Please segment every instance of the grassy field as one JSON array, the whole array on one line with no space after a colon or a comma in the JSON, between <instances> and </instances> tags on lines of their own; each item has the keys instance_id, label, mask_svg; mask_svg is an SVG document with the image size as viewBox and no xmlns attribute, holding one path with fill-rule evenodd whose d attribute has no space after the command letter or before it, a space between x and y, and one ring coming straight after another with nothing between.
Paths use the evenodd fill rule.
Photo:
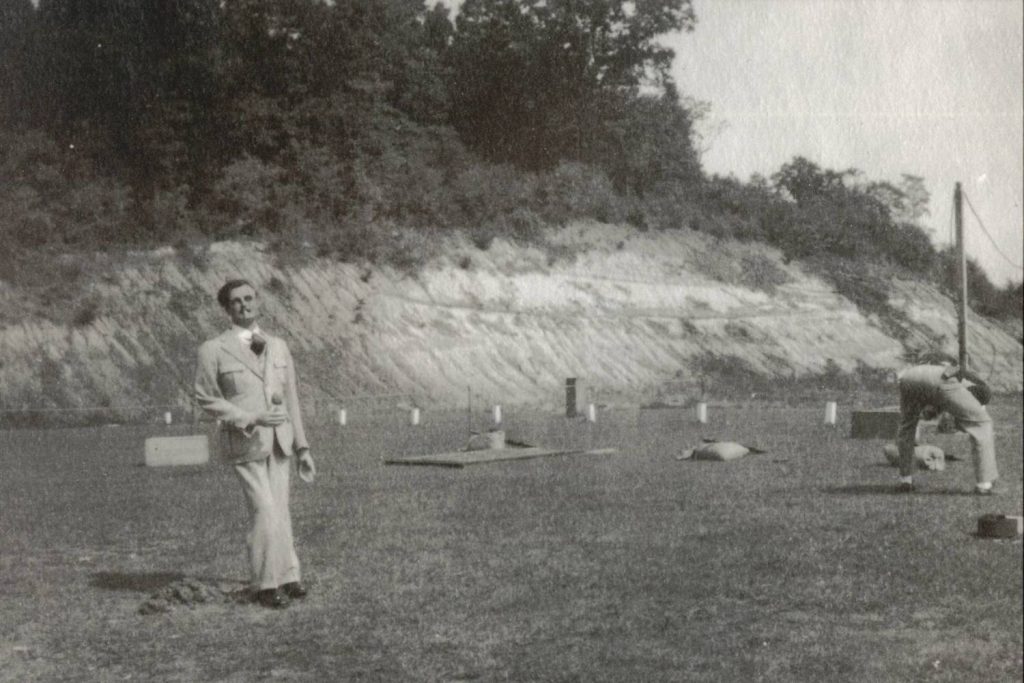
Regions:
<instances>
[{"instance_id":1,"label":"grassy field","mask_svg":"<svg viewBox=\"0 0 1024 683\"><path fill-rule=\"evenodd\" d=\"M138 609L153 592L185 576L237 586L246 577L242 543L246 526L240 488L229 468L214 466L154 470L141 466L143 439L157 427L0 432L0 680L169 681L346 680L387 681L1019 681L1022 677L1022 544L976 538L976 518L987 511L1021 515L1022 435L1020 398L993 407L1005 496L973 498L970 460L919 477L921 491L908 497L891 494L894 473L881 454L882 441L850 440L847 414L836 428L821 425L821 407L712 407L710 424L697 425L690 410L606 411L597 424L506 410L509 437L548 445L618 446L617 454L564 456L453 469L383 466L381 456L454 449L466 442L466 416L425 414L422 427L409 427L401 415L370 425L311 429L321 475L313 487L294 482L292 514L311 598L277 613L247 604L209 604L143 616ZM764 447L768 453L728 463L678 461L673 457L706 435ZM967 457L965 437L929 434L929 440Z\"/></svg>"}]
</instances>

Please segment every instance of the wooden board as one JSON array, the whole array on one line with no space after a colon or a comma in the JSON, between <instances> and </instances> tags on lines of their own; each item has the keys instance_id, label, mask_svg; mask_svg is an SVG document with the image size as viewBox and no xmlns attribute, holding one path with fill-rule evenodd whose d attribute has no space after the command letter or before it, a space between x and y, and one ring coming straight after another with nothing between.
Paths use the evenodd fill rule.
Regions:
<instances>
[{"instance_id":1,"label":"wooden board","mask_svg":"<svg viewBox=\"0 0 1024 683\"><path fill-rule=\"evenodd\" d=\"M592 455L613 453L617 450L613 448L594 449L590 450L580 449L560 450L535 447L526 448L512 448L469 451L459 451L425 455L388 458L383 459L384 464L405 465L423 465L460 468L468 465L511 460L517 460L560 455L574 455L585 454Z\"/></svg>"},{"instance_id":2,"label":"wooden board","mask_svg":"<svg viewBox=\"0 0 1024 683\"><path fill-rule=\"evenodd\" d=\"M209 443L207 435L189 435L187 436L155 437L147 438L145 442L145 465L151 467L191 465L206 464L209 460Z\"/></svg>"}]
</instances>

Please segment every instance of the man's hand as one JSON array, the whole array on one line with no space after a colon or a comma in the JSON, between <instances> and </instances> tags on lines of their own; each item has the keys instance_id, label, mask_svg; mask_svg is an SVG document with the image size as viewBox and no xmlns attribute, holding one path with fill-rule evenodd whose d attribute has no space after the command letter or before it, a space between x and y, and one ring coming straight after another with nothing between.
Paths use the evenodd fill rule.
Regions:
<instances>
[{"instance_id":1,"label":"man's hand","mask_svg":"<svg viewBox=\"0 0 1024 683\"><path fill-rule=\"evenodd\" d=\"M298 453L298 472L299 476L304 482L309 483L313 482L315 478L316 472L315 464L308 448L303 448Z\"/></svg>"},{"instance_id":2,"label":"man's hand","mask_svg":"<svg viewBox=\"0 0 1024 683\"><path fill-rule=\"evenodd\" d=\"M284 411L278 410L272 410L256 414L251 423L257 426L271 427L279 426L288 421L288 415Z\"/></svg>"}]
</instances>

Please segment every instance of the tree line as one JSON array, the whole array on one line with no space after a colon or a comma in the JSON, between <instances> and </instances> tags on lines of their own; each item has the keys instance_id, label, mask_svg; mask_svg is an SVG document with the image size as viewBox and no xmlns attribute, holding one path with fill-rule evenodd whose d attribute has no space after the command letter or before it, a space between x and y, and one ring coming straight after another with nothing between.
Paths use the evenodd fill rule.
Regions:
<instances>
[{"instance_id":1,"label":"tree line","mask_svg":"<svg viewBox=\"0 0 1024 683\"><path fill-rule=\"evenodd\" d=\"M770 177L743 182L704 174L693 133L702 111L683 98L669 72L676 55L658 40L668 34L695 30L697 20L691 0L465 0L455 17L444 5L399 0L5 0L0 15L0 234L16 250L113 248L122 245L186 244L207 239L255 237L281 245L303 243L341 259L369 258L415 267L440 232L465 229L481 247L497 236L537 240L544 226L581 218L626 222L640 229L691 229L774 244L792 258L877 262L942 280L944 262L919 224L929 201L921 179L906 175L895 183L866 181L856 170L832 171L797 157Z\"/></svg>"}]
</instances>

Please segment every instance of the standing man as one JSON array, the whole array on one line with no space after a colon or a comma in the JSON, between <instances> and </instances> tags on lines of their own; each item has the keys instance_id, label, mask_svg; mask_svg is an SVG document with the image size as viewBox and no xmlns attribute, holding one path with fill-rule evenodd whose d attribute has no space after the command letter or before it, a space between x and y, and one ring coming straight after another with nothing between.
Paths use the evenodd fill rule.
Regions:
<instances>
[{"instance_id":1,"label":"standing man","mask_svg":"<svg viewBox=\"0 0 1024 683\"><path fill-rule=\"evenodd\" d=\"M218 449L224 459L233 466L240 480L250 513L252 526L247 538L253 588L261 605L273 608L285 608L291 599L302 599L308 592L301 582L299 562L294 549L289 504L289 459L297 454L300 478L308 482L315 476L315 467L304 432L297 395L294 362L285 341L262 332L257 323L260 306L259 294L248 280L236 279L227 282L218 292L217 300L233 322L233 327L219 336L205 342L199 348L195 387L196 402L208 413L218 419Z\"/></svg>"},{"instance_id":2,"label":"standing man","mask_svg":"<svg viewBox=\"0 0 1024 683\"><path fill-rule=\"evenodd\" d=\"M961 369L954 363L946 362L942 364L926 364L913 366L902 371L898 376L900 399L901 420L897 436L900 478L896 490L902 494L914 491L912 475L914 467L914 451L917 426L922 413L933 416L943 412L949 413L955 420L958 428L968 434L971 445L976 482L975 493L982 495L994 494L993 483L998 477L992 421L985 406L989 400L991 393L985 382L975 374Z\"/></svg>"}]
</instances>

